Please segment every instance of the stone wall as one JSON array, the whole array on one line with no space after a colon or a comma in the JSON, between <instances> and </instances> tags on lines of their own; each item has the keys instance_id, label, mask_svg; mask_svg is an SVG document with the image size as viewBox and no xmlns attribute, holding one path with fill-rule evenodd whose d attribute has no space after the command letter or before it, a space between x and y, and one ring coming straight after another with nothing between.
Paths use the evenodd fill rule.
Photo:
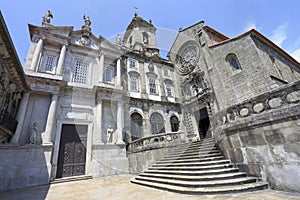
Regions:
<instances>
[{"instance_id":1,"label":"stone wall","mask_svg":"<svg viewBox=\"0 0 300 200\"><path fill-rule=\"evenodd\" d=\"M99 178L99 177L116 175L121 174L128 174L128 160L126 157L126 149L124 144L117 145L113 144L96 144L98 145L93 145L92 154L92 176L95 178Z\"/></svg>"},{"instance_id":2,"label":"stone wall","mask_svg":"<svg viewBox=\"0 0 300 200\"><path fill-rule=\"evenodd\" d=\"M213 125L214 129L213 134L218 146L225 156L235 163L240 169L260 178L265 181L268 181L271 188L280 190L300 192L300 182L299 178L300 170L300 153L299 149L300 139L300 83L299 81L294 83L261 95L239 104L234 105L214 116Z\"/></svg>"},{"instance_id":3,"label":"stone wall","mask_svg":"<svg viewBox=\"0 0 300 200\"><path fill-rule=\"evenodd\" d=\"M48 184L50 178L51 162L50 164L52 146L35 146L31 145L19 146L14 146L4 145L0 147L0 155L1 159L0 166L0 191L10 190L32 186Z\"/></svg>"}]
</instances>

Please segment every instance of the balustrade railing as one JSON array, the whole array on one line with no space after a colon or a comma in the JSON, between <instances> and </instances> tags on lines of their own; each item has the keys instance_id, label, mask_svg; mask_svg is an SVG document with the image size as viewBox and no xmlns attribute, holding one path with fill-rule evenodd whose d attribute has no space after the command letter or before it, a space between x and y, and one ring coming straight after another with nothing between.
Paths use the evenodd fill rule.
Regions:
<instances>
[{"instance_id":1,"label":"balustrade railing","mask_svg":"<svg viewBox=\"0 0 300 200\"><path fill-rule=\"evenodd\" d=\"M185 136L186 135L182 132L172 132L168 133L162 133L144 137L131 142L130 144L129 142L128 150L132 152L137 152L147 150L156 149L171 146L175 146L185 142L186 141Z\"/></svg>"}]
</instances>

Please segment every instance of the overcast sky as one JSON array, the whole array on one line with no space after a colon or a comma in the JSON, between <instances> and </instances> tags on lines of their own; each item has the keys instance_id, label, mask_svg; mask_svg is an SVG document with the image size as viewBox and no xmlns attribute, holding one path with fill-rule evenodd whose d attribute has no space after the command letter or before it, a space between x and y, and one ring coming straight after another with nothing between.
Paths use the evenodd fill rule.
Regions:
<instances>
[{"instance_id":1,"label":"overcast sky","mask_svg":"<svg viewBox=\"0 0 300 200\"><path fill-rule=\"evenodd\" d=\"M74 26L74 30L80 29L83 24L83 14L89 16L92 22L92 33L97 36L101 35L108 39L110 39L118 33L123 33L136 12L146 20L151 19L153 23L158 29L158 45L162 52L168 51L173 39L176 35L179 28L184 28L203 20L209 26L229 37L233 37L253 28L257 29L260 32L300 61L300 1L296 0L287 0L283 1L269 0L225 0L227 1L215 0L136 0L70 0L0 0L0 9L5 20L17 51L21 63L24 63L30 43L28 28L28 24L41 25L42 17L48 9L52 12L54 17L51 21L51 24L59 26Z\"/></svg>"}]
</instances>

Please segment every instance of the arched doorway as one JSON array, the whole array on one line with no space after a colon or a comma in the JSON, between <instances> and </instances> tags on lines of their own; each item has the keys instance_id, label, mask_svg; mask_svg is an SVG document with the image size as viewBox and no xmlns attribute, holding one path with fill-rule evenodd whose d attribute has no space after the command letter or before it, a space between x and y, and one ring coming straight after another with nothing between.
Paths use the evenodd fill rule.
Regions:
<instances>
[{"instance_id":1,"label":"arched doorway","mask_svg":"<svg viewBox=\"0 0 300 200\"><path fill-rule=\"evenodd\" d=\"M151 128L151 132L152 134L163 133L165 132L164 121L163 117L158 113L153 113L150 118Z\"/></svg>"},{"instance_id":2,"label":"arched doorway","mask_svg":"<svg viewBox=\"0 0 300 200\"><path fill-rule=\"evenodd\" d=\"M130 117L131 121L130 119L131 131L131 140L133 141L138 139L142 137L143 135L143 120L142 116L138 113L133 113L133 115L132 113Z\"/></svg>"},{"instance_id":3,"label":"arched doorway","mask_svg":"<svg viewBox=\"0 0 300 200\"><path fill-rule=\"evenodd\" d=\"M171 116L170 120L171 128L172 133L173 132L177 132L179 129L179 121L177 117L175 116Z\"/></svg>"}]
</instances>

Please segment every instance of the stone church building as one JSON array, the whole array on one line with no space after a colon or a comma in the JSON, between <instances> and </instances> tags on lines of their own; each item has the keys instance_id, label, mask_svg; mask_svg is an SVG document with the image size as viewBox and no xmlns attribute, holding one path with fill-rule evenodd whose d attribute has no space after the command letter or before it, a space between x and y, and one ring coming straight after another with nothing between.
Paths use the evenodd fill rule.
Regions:
<instances>
[{"instance_id":1,"label":"stone church building","mask_svg":"<svg viewBox=\"0 0 300 200\"><path fill-rule=\"evenodd\" d=\"M57 26L50 21L52 14L49 10L44 17L41 26L29 24L30 45L23 69L19 62L2 16L0 25L1 77L0 155L3 160L0 165L0 191L44 184L69 177L97 178L119 174L138 173L157 160L163 157L170 147L212 137L225 157L230 159L238 168L267 182L271 188L289 191L300 191L298 174L300 174L299 156L300 126L300 64L288 54L256 30L251 30L233 38L229 38L205 24L201 21L184 29L180 29L166 59L161 58L156 39L156 28L151 20L147 21L137 14L132 18L123 35L117 34L114 42L93 34L91 19L87 16L83 16L83 24L80 30L74 30L74 26Z\"/></svg>"}]
</instances>

